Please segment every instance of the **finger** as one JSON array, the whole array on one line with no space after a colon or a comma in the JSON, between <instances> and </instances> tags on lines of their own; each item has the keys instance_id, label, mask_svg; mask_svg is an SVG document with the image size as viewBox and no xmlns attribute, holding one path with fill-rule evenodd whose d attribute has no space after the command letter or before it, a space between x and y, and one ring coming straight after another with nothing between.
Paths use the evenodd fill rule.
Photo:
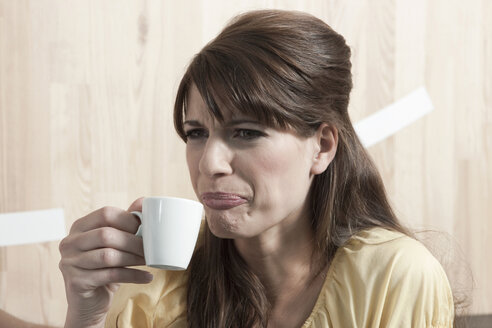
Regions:
<instances>
[{"instance_id":1,"label":"finger","mask_svg":"<svg viewBox=\"0 0 492 328\"><path fill-rule=\"evenodd\" d=\"M141 237L134 236L135 234L109 227L104 227L81 233L72 234L65 238L60 244L60 253L65 256L69 256L79 252L83 252L101 248L112 248L134 254L140 256L144 257L143 242Z\"/></svg>"},{"instance_id":2,"label":"finger","mask_svg":"<svg viewBox=\"0 0 492 328\"><path fill-rule=\"evenodd\" d=\"M140 220L130 213L122 209L114 207L104 207L74 222L71 229L70 233L79 232L84 232L103 227L111 227L131 233L135 233L140 224Z\"/></svg>"},{"instance_id":3,"label":"finger","mask_svg":"<svg viewBox=\"0 0 492 328\"><path fill-rule=\"evenodd\" d=\"M132 283L141 284L148 283L153 280L153 275L149 272L142 270L135 269L129 268L111 268L109 269L97 270L95 275L96 281L99 281L100 285L106 285L110 283Z\"/></svg>"},{"instance_id":4,"label":"finger","mask_svg":"<svg viewBox=\"0 0 492 328\"><path fill-rule=\"evenodd\" d=\"M140 284L149 283L153 278L152 274L147 271L129 268L105 268L107 269L91 270L83 270L79 269L78 271L72 273L71 278L69 282L70 288L76 291L82 292L96 289L96 288L113 284L122 283L131 283Z\"/></svg>"},{"instance_id":5,"label":"finger","mask_svg":"<svg viewBox=\"0 0 492 328\"><path fill-rule=\"evenodd\" d=\"M83 251L87 251L99 248L112 248L134 254L140 256L144 257L143 242L142 237L137 237L135 234L109 227L103 227L83 233L77 236L74 241L79 246L79 250Z\"/></svg>"},{"instance_id":6,"label":"finger","mask_svg":"<svg viewBox=\"0 0 492 328\"><path fill-rule=\"evenodd\" d=\"M72 262L74 266L83 269L87 269L91 270L96 269L110 268L132 266L145 265L145 259L141 256L109 248L102 248L82 253L75 257L67 261Z\"/></svg>"},{"instance_id":7,"label":"finger","mask_svg":"<svg viewBox=\"0 0 492 328\"><path fill-rule=\"evenodd\" d=\"M140 197L133 202L128 209L128 212L137 211L142 211L142 206L144 197Z\"/></svg>"}]
</instances>

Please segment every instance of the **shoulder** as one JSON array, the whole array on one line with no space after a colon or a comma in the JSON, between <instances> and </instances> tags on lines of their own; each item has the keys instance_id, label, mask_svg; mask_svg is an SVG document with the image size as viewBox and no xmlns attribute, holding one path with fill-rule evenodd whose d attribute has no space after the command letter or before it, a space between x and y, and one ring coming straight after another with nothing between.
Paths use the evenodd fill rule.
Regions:
<instances>
[{"instance_id":1,"label":"shoulder","mask_svg":"<svg viewBox=\"0 0 492 328\"><path fill-rule=\"evenodd\" d=\"M338 250L329 270L322 292L324 298L325 310L332 319L341 322L350 322L355 326L439 327L451 326L454 314L452 294L445 272L440 264L422 243L406 235L381 228L374 228L359 233L351 238L346 244Z\"/></svg>"},{"instance_id":2,"label":"shoulder","mask_svg":"<svg viewBox=\"0 0 492 328\"><path fill-rule=\"evenodd\" d=\"M407 273L420 274L427 274L436 272L443 273L441 265L423 244L416 240L402 233L381 228L374 228L372 229L363 231L352 237L344 246L339 249L337 256L337 265L338 269L343 269L346 267L351 267L365 276L376 276L381 274L390 273L393 280L401 275L408 277L415 277Z\"/></svg>"}]
</instances>

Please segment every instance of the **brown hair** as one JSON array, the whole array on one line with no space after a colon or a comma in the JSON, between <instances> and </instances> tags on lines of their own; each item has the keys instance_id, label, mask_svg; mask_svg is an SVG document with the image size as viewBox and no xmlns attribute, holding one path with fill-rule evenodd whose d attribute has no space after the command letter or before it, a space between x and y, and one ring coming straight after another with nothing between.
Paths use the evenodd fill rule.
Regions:
<instances>
[{"instance_id":1,"label":"brown hair","mask_svg":"<svg viewBox=\"0 0 492 328\"><path fill-rule=\"evenodd\" d=\"M315 234L317 254L321 254L325 265L332 259L337 249L358 231L371 227L379 226L407 233L397 220L388 202L384 187L378 171L356 135L347 111L352 84L350 50L343 37L322 21L308 14L298 12L274 10L251 11L238 16L213 40L194 57L179 86L174 111L175 128L184 141L183 116L186 111L188 94L192 82L196 85L210 112L220 122L225 111L237 111L256 118L267 125L281 129L290 128L305 136L312 135L322 122L326 122L337 127L339 139L336 156L326 171L314 178L309 193L312 228ZM206 226L204 242L194 255L190 267L187 316L190 327L248 327L256 325L267 327L269 306L262 283L249 269L236 250L232 241L215 237Z\"/></svg>"}]
</instances>

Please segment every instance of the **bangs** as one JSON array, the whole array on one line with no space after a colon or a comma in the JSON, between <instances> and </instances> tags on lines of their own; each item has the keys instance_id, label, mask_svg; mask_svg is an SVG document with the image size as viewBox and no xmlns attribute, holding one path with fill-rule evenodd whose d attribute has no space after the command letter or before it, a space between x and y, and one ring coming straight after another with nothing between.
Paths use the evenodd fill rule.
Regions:
<instances>
[{"instance_id":1,"label":"bangs","mask_svg":"<svg viewBox=\"0 0 492 328\"><path fill-rule=\"evenodd\" d=\"M271 64L264 61L260 56L256 56L251 53L235 52L230 47L227 51L209 50L205 49L195 56L183 78L178 90L174 111L175 128L182 139L186 140L183 126L184 116L187 111L187 100L191 86L195 84L206 105L209 114L221 123L231 114L239 114L256 119L263 125L282 130L293 129L306 136L306 124L302 118L294 114L299 112L300 108L288 108L289 102L285 102L285 97L279 89L274 70ZM291 99L290 104L297 105Z\"/></svg>"}]
</instances>

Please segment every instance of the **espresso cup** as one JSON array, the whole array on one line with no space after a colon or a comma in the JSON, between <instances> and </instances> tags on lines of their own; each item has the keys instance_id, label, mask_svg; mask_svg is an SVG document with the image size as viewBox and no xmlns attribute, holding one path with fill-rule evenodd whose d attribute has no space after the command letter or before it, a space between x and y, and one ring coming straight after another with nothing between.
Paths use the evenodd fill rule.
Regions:
<instances>
[{"instance_id":1,"label":"espresso cup","mask_svg":"<svg viewBox=\"0 0 492 328\"><path fill-rule=\"evenodd\" d=\"M203 205L196 201L186 199L170 197L148 197L143 199L142 212L135 211L131 213L140 218L141 224L136 235L143 237L144 255L147 266L169 270L186 270L194 250L201 224L203 212Z\"/></svg>"}]
</instances>

